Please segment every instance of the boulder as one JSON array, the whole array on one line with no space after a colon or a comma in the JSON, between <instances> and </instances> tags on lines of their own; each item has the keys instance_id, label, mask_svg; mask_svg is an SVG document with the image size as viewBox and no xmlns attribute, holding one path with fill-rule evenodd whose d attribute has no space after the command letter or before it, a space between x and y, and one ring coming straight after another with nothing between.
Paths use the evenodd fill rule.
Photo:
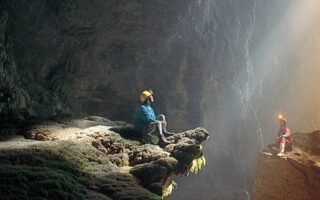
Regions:
<instances>
[{"instance_id":1,"label":"boulder","mask_svg":"<svg viewBox=\"0 0 320 200\"><path fill-rule=\"evenodd\" d=\"M313 200L319 199L320 191L320 164L319 145L320 131L315 131L311 133L297 133L293 134L293 139L294 143L293 147L293 151L289 152L283 157L278 157L272 154L262 153L259 155L257 171L254 186L253 199L257 200L272 199L276 200L279 199L302 200L300 199Z\"/></svg>"}]
</instances>

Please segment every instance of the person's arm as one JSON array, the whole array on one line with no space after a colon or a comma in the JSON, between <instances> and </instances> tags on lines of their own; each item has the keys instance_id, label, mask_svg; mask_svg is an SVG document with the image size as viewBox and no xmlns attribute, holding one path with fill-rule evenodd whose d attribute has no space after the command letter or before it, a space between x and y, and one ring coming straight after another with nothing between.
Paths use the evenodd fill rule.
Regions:
<instances>
[{"instance_id":1,"label":"person's arm","mask_svg":"<svg viewBox=\"0 0 320 200\"><path fill-rule=\"evenodd\" d=\"M144 107L142 107L142 118L144 122L149 123L157 121L154 116L154 113L153 113L146 108Z\"/></svg>"},{"instance_id":2,"label":"person's arm","mask_svg":"<svg viewBox=\"0 0 320 200\"><path fill-rule=\"evenodd\" d=\"M286 133L280 136L281 137L289 137L291 134L291 132L289 128L286 128Z\"/></svg>"}]
</instances>

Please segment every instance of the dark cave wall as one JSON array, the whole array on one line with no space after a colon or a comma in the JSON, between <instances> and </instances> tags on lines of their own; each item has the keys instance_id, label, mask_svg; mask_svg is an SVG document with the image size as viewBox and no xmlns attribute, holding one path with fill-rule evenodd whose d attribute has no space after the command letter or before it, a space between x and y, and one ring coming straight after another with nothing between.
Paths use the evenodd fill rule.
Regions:
<instances>
[{"instance_id":1,"label":"dark cave wall","mask_svg":"<svg viewBox=\"0 0 320 200\"><path fill-rule=\"evenodd\" d=\"M25 112L34 116L61 114L71 114L75 116L90 114L103 116L116 120L131 121L134 110L138 103L138 96L141 89L152 88L155 92L157 110L167 115L170 130L185 129L201 125L211 128L213 139L209 146L208 165L202 175L182 184L172 198L177 199L187 197L204 199L211 197L218 199L230 199L238 195L238 189L243 186L243 175L237 169L239 161L233 154L238 146L236 140L227 140L238 123L237 119L241 114L241 107L233 82L236 75L245 70L250 39L253 29L255 0L236 1L212 0L137 1L139 0L121 1L84 0L46 1L17 0L4 2L2 7L8 14L7 30L12 46L12 57L17 66L15 75L32 85L22 89L30 95L30 100L40 104L27 104ZM44 94L58 99L53 102L40 102L35 98ZM47 111L61 104L65 106L56 113ZM246 84L247 76L241 78L241 86ZM215 139L220 144L218 148L213 148ZM236 177L231 182L228 177Z\"/></svg>"},{"instance_id":2,"label":"dark cave wall","mask_svg":"<svg viewBox=\"0 0 320 200\"><path fill-rule=\"evenodd\" d=\"M2 1L2 13L6 12L8 17L6 31L13 47L11 53L17 67L16 76L34 85L23 90L36 95L42 91L59 99L54 102L46 102L46 109L57 106L58 102L63 102L65 108L58 113L47 112L48 117L57 114L92 115L101 115L116 120L122 120L131 121L135 107L138 103L138 95L142 89L152 88L155 92L157 110L166 114L173 128L177 129L193 127L200 124L202 119L201 110L201 100L204 81L202 77L204 72L202 69L208 55L208 51L212 42L210 22L207 18L206 1L137 1L104 1L100 0L90 1L73 1L69 0L61 1L40 0L34 1L27 0L19 1ZM44 114L46 110L37 109L41 105L32 105L28 104L24 112L36 116ZM26 104L34 98L30 96Z\"/></svg>"},{"instance_id":3,"label":"dark cave wall","mask_svg":"<svg viewBox=\"0 0 320 200\"><path fill-rule=\"evenodd\" d=\"M318 127L320 117L318 113L320 96L316 86L320 83L317 73L320 68L316 56L319 51L319 27L315 26L300 44L301 48L297 51L285 41L295 37L285 25L282 31L274 32L292 2L299 1L283 0L262 1L254 0L113 0L12 0L1 1L1 50L0 61L1 81L0 108L1 116L8 119L47 118L62 115L99 115L115 120L131 121L138 102L138 95L142 89L154 88L156 101L155 106L158 111L167 115L170 130L187 129L200 125L210 129L212 139L206 148L208 164L202 172L191 180L185 181L173 195L171 199L178 199L186 196L201 199L246 199L254 178L256 154L265 144L272 141L273 133L278 128L275 117L280 111L285 113L293 130L307 131ZM308 52L304 56L301 52Z\"/></svg>"},{"instance_id":4,"label":"dark cave wall","mask_svg":"<svg viewBox=\"0 0 320 200\"><path fill-rule=\"evenodd\" d=\"M13 54L15 47L13 44L11 34L8 27L9 16L8 12L2 10L0 18L0 53L0 74L1 78L0 87L0 113L1 125L5 124L6 121L10 121L14 123L18 123L36 115L37 118L45 118L56 115L60 113L68 113L69 109L60 101L58 97L48 91L44 88L34 82L34 77L30 75L30 71L27 69L18 67L16 60Z\"/></svg>"}]
</instances>

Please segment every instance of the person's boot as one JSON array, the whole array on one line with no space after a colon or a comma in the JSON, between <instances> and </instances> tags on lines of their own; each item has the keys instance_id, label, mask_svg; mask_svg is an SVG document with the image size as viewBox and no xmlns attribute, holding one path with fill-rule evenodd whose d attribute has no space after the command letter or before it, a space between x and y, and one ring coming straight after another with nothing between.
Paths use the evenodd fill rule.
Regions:
<instances>
[{"instance_id":1,"label":"person's boot","mask_svg":"<svg viewBox=\"0 0 320 200\"><path fill-rule=\"evenodd\" d=\"M159 145L164 146L168 145L169 144L171 143L164 137L160 137Z\"/></svg>"},{"instance_id":2,"label":"person's boot","mask_svg":"<svg viewBox=\"0 0 320 200\"><path fill-rule=\"evenodd\" d=\"M284 156L285 147L285 143L280 143L280 152L276 155L280 157Z\"/></svg>"}]
</instances>

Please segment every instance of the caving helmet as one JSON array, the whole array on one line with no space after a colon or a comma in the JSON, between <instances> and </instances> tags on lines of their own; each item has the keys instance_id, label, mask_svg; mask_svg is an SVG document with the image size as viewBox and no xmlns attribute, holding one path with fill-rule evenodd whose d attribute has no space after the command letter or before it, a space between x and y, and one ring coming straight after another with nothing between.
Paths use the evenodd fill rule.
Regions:
<instances>
[{"instance_id":1,"label":"caving helmet","mask_svg":"<svg viewBox=\"0 0 320 200\"><path fill-rule=\"evenodd\" d=\"M149 97L153 95L153 91L151 89L149 90L145 90L141 92L140 96L140 100L141 102L145 102L147 99Z\"/></svg>"},{"instance_id":2,"label":"caving helmet","mask_svg":"<svg viewBox=\"0 0 320 200\"><path fill-rule=\"evenodd\" d=\"M278 117L278 120L284 122L285 126L287 124L287 120L281 113Z\"/></svg>"}]
</instances>

